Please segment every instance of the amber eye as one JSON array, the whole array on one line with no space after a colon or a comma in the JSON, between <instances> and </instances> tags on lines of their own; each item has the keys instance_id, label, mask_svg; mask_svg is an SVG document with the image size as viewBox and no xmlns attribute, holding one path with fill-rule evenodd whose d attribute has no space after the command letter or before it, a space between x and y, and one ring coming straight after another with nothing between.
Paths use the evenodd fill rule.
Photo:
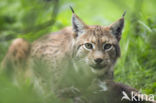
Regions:
<instances>
[{"instance_id":1,"label":"amber eye","mask_svg":"<svg viewBox=\"0 0 156 103\"><path fill-rule=\"evenodd\" d=\"M107 50L111 48L113 46L110 44L104 44L104 48L103 46L104 50Z\"/></svg>"},{"instance_id":2,"label":"amber eye","mask_svg":"<svg viewBox=\"0 0 156 103\"><path fill-rule=\"evenodd\" d=\"M93 49L93 45L90 43L85 43L85 47L88 49Z\"/></svg>"}]
</instances>

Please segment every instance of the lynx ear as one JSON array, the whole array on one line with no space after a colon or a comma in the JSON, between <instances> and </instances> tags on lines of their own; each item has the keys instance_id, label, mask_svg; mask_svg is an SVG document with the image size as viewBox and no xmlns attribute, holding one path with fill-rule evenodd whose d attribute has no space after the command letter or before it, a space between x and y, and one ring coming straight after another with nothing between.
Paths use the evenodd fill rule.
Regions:
<instances>
[{"instance_id":1,"label":"lynx ear","mask_svg":"<svg viewBox=\"0 0 156 103\"><path fill-rule=\"evenodd\" d=\"M117 21L114 23L110 25L110 29L112 33L117 39L119 41L121 37L122 32L124 25L124 17L126 13L125 11L124 14L122 16L122 18L121 18Z\"/></svg>"},{"instance_id":2,"label":"lynx ear","mask_svg":"<svg viewBox=\"0 0 156 103\"><path fill-rule=\"evenodd\" d=\"M88 26L75 14L73 9L71 8L73 7L70 7L72 11L73 15L72 13L72 26L73 30L76 34L76 36L78 36L84 34Z\"/></svg>"}]
</instances>

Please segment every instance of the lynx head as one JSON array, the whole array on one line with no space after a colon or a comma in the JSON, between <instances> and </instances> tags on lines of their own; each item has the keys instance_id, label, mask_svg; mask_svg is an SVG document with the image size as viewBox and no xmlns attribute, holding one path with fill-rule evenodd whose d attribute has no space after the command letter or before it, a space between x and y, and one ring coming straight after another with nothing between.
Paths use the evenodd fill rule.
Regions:
<instances>
[{"instance_id":1,"label":"lynx head","mask_svg":"<svg viewBox=\"0 0 156 103\"><path fill-rule=\"evenodd\" d=\"M124 16L112 24L108 26L102 26L98 25L90 26L86 25L73 11L72 20L72 25L74 33L75 38L76 52L76 57L80 58L82 60L90 66L94 71L99 71L102 75L103 73L101 72L106 72L110 70L113 66L120 55L120 50L119 43L124 25Z\"/></svg>"}]
</instances>

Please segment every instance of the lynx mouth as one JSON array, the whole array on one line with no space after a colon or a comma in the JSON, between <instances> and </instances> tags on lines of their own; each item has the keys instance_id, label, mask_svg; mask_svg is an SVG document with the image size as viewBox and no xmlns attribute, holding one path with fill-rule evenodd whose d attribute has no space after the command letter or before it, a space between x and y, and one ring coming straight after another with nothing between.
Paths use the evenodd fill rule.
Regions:
<instances>
[{"instance_id":1,"label":"lynx mouth","mask_svg":"<svg viewBox=\"0 0 156 103\"><path fill-rule=\"evenodd\" d=\"M100 65L91 65L92 68L98 70L100 70L104 68L106 66Z\"/></svg>"}]
</instances>

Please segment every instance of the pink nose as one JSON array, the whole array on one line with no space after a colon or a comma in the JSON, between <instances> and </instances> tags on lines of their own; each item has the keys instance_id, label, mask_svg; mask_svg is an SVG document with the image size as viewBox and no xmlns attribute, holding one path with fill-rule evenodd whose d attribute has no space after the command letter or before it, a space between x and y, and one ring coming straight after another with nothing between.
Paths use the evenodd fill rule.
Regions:
<instances>
[{"instance_id":1,"label":"pink nose","mask_svg":"<svg viewBox=\"0 0 156 103\"><path fill-rule=\"evenodd\" d=\"M93 60L98 64L99 64L104 60L100 58L97 58Z\"/></svg>"}]
</instances>

